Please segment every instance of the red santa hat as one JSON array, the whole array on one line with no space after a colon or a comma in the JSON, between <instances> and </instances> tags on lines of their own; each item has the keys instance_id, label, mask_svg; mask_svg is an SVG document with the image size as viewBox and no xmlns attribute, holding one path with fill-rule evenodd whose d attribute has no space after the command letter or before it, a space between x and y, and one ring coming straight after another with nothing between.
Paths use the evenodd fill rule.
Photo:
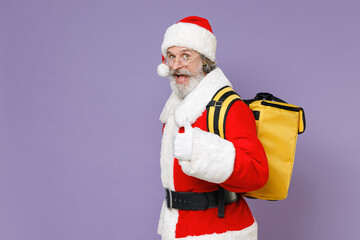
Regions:
<instances>
[{"instance_id":1,"label":"red santa hat","mask_svg":"<svg viewBox=\"0 0 360 240\"><path fill-rule=\"evenodd\" d=\"M161 47L162 57L163 63L158 66L157 71L160 76L164 77L169 76L169 68L164 62L164 56L166 56L168 48L174 46L186 47L194 50L198 52L206 57L212 61L215 61L215 57L217 41L215 36L212 31L211 27L207 19L195 16L190 16L183 19L169 27L165 33L163 42Z\"/></svg>"}]
</instances>

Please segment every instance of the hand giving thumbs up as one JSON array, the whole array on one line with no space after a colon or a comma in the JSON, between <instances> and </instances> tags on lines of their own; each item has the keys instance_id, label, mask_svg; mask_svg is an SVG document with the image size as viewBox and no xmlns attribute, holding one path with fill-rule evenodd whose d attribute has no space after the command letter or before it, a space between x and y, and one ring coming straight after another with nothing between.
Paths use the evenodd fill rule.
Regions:
<instances>
[{"instance_id":1,"label":"hand giving thumbs up","mask_svg":"<svg viewBox=\"0 0 360 240\"><path fill-rule=\"evenodd\" d=\"M174 138L173 145L173 153L174 157L180 160L191 160L192 148L193 131L194 131L190 123L188 122L187 122L184 127L185 127L185 132L183 133L177 133Z\"/></svg>"}]
</instances>

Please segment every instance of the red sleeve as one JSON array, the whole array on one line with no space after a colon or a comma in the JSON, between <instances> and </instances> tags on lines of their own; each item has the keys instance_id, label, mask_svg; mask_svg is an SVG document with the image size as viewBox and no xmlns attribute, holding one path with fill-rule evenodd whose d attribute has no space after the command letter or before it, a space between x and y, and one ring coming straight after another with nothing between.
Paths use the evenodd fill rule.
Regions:
<instances>
[{"instance_id":1,"label":"red sleeve","mask_svg":"<svg viewBox=\"0 0 360 240\"><path fill-rule=\"evenodd\" d=\"M231 107L227 114L225 130L225 137L227 140L232 142L235 148L235 153L234 170L228 179L220 185L229 191L238 192L247 192L256 190L264 186L268 178L268 164L265 152L256 134L256 126L253 114L250 108L242 101L236 101Z\"/></svg>"}]
</instances>

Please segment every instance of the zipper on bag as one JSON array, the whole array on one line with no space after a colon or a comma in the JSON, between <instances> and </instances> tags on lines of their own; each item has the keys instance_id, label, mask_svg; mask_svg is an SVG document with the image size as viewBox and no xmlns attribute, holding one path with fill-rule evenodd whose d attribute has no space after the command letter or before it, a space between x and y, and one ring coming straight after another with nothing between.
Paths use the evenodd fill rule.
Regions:
<instances>
[{"instance_id":1,"label":"zipper on bag","mask_svg":"<svg viewBox=\"0 0 360 240\"><path fill-rule=\"evenodd\" d=\"M300 110L301 109L296 107L286 106L282 105L268 102L264 101L263 102L262 100L261 105L268 106L269 106L282 109L292 111L299 112Z\"/></svg>"}]
</instances>

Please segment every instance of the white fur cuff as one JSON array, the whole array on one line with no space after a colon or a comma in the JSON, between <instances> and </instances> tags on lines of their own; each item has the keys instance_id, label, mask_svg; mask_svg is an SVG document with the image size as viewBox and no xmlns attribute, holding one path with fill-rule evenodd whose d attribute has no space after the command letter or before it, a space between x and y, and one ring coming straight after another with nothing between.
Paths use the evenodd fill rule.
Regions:
<instances>
[{"instance_id":1,"label":"white fur cuff","mask_svg":"<svg viewBox=\"0 0 360 240\"><path fill-rule=\"evenodd\" d=\"M198 128L194 128L193 137L193 147L192 152L191 161L180 161L183 170L187 175L191 176L210 182L217 183L221 183L225 181L229 178L232 173L234 168L235 154L235 149L233 145L230 141L220 138L219 136L209 132L204 131Z\"/></svg>"}]
</instances>

